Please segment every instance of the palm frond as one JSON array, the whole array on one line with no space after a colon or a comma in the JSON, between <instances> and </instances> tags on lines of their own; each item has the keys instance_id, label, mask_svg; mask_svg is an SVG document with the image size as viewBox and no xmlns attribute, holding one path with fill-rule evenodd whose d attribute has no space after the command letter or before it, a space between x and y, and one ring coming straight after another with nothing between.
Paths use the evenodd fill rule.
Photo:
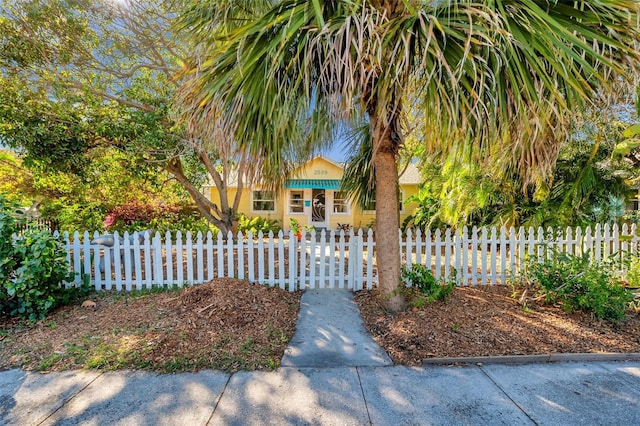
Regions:
<instances>
[{"instance_id":1,"label":"palm frond","mask_svg":"<svg viewBox=\"0 0 640 426\"><path fill-rule=\"evenodd\" d=\"M568 116L600 91L607 92L612 75L624 75L629 63L637 63L638 55L631 46L640 38L637 25L637 1L577 1L515 0L423 2L373 2L361 0L286 0L275 2L270 10L243 25L228 30L209 46L207 57L194 72L196 79L186 95L194 109L215 103L241 146L265 157L267 163L280 164L294 151L292 145L317 146L330 138L340 120L357 125L373 117L372 140L380 140L377 133L383 128L400 147L403 136L395 124L402 115L406 88L415 89L425 113L427 143L446 150L456 141L470 141L482 157L492 150L491 145L506 147L505 162L520 163L525 185L548 173L557 156L557 141L567 136ZM197 18L190 26L197 31Z\"/></svg>"}]
</instances>

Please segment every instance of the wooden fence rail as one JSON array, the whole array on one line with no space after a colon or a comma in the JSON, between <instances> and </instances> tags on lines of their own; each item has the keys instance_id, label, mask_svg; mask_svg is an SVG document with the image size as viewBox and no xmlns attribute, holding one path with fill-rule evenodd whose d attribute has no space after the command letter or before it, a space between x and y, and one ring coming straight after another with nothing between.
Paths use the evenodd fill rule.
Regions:
<instances>
[{"instance_id":1,"label":"wooden fence rail","mask_svg":"<svg viewBox=\"0 0 640 426\"><path fill-rule=\"evenodd\" d=\"M306 234L299 240L285 232L251 235L229 234L225 240L222 235L181 233L114 234L108 238L99 234L64 233L68 260L76 279L67 285L78 285L87 275L96 289L127 291L158 286L199 284L215 278L234 277L293 291L306 288L346 288L356 290L375 287L378 282L374 233L370 228L366 233L361 230L354 232L335 231ZM623 259L640 254L640 237L635 225L607 225L590 228L545 229L479 228L439 231L407 231L405 235L400 234L402 263L405 268L419 263L430 268L437 279L455 280L458 285L504 284L508 279L520 276L531 259L540 261L555 251L579 255L585 254L597 261L612 258L620 261L621 274L625 273Z\"/></svg>"}]
</instances>

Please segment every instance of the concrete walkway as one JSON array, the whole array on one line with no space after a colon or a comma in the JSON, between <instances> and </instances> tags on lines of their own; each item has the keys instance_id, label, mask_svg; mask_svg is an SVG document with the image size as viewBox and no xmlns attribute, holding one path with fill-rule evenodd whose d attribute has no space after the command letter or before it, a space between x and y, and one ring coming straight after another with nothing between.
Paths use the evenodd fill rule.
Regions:
<instances>
[{"instance_id":1,"label":"concrete walkway","mask_svg":"<svg viewBox=\"0 0 640 426\"><path fill-rule=\"evenodd\" d=\"M339 367L378 366L391 365L392 361L383 349L374 341L365 328L357 306L353 300L353 293L348 290L307 290L302 294L299 314L295 332L281 362L282 367Z\"/></svg>"},{"instance_id":2,"label":"concrete walkway","mask_svg":"<svg viewBox=\"0 0 640 426\"><path fill-rule=\"evenodd\" d=\"M296 332L278 370L270 372L243 372L228 374L214 371L169 375L135 371L108 372L82 371L42 374L16 370L0 371L0 425L301 425L399 425L410 424L439 425L477 424L500 425L640 425L640 361L626 362L567 362L514 365L480 363L459 367L425 365L422 369L391 366L389 358L366 333L351 294L345 291L313 290L304 293Z\"/></svg>"}]
</instances>

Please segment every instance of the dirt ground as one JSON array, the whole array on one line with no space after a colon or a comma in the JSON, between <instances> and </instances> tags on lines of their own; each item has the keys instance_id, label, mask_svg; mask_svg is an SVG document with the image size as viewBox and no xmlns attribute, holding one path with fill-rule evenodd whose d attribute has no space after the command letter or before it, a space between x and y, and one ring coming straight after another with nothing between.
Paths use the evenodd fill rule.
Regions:
<instances>
[{"instance_id":1,"label":"dirt ground","mask_svg":"<svg viewBox=\"0 0 640 426\"><path fill-rule=\"evenodd\" d=\"M217 279L208 283L181 290L156 293L125 294L111 293L90 299L96 303L96 307L66 306L33 325L13 319L0 318L0 368L17 367L46 371L76 368L146 368L165 372L198 370L204 368L216 368L228 371L276 368L294 331L299 307L300 292L291 293L234 279Z\"/></svg>"},{"instance_id":2,"label":"dirt ground","mask_svg":"<svg viewBox=\"0 0 640 426\"><path fill-rule=\"evenodd\" d=\"M558 353L640 352L640 314L632 311L627 319L616 325L592 318L590 314L578 312L567 314L558 306L529 304L525 310L511 295L512 291L509 286L483 286L479 287L457 287L447 302L435 302L418 309L391 315L385 312L379 295L376 290L359 292L354 298L359 306L366 326L376 340L389 354L396 364L419 365L423 359L434 357L543 354Z\"/></svg>"},{"instance_id":3,"label":"dirt ground","mask_svg":"<svg viewBox=\"0 0 640 426\"><path fill-rule=\"evenodd\" d=\"M183 290L126 294L108 293L90 298L97 303L95 307L68 306L55 311L44 320L31 325L14 319L0 318L0 369L15 367L44 371L84 368L112 369L123 368L141 368L167 372L190 371L213 368L229 371L277 368L287 344L294 332L299 306L300 292L291 293L234 279L217 279L208 283ZM510 286L486 286L482 287L457 287L447 302L435 302L418 309L391 315L386 313L376 290L357 292L355 299L360 308L365 324L378 342L398 364L419 365L423 359L431 357L596 352L640 352L640 314L632 312L628 319L616 325L593 319L589 314L579 313L567 314L556 306L530 305L526 311L511 295Z\"/></svg>"}]
</instances>

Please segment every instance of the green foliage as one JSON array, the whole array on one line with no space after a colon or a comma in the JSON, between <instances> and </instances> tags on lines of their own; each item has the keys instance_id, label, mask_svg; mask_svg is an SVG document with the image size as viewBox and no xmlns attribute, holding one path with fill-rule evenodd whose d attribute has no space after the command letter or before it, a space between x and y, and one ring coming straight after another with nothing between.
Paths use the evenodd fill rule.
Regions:
<instances>
[{"instance_id":1,"label":"green foliage","mask_svg":"<svg viewBox=\"0 0 640 426\"><path fill-rule=\"evenodd\" d=\"M555 253L552 257L540 263L533 261L529 266L526 279L546 303L559 303L565 311L570 312L577 310L591 312L598 318L613 322L623 320L629 305L633 298L631 292L619 282L611 265L605 262L591 262L589 253L579 256L562 253Z\"/></svg>"},{"instance_id":2,"label":"green foliage","mask_svg":"<svg viewBox=\"0 0 640 426\"><path fill-rule=\"evenodd\" d=\"M584 124L574 126L571 138L561 141L557 161L548 178L539 180L533 185L525 185L516 168L508 167L499 158L501 152L485 154L493 160L483 164L470 155L471 147L454 148L447 156L424 155L421 159L425 183L418 193L408 200L419 204L404 226L411 226L437 228L446 225L455 227L491 225L506 226L583 226L631 219L633 215L626 208L625 202L634 193L630 178L637 174L627 160L611 158L616 142L620 140L624 125L602 111L583 113Z\"/></svg>"},{"instance_id":3,"label":"green foliage","mask_svg":"<svg viewBox=\"0 0 640 426\"><path fill-rule=\"evenodd\" d=\"M633 288L640 288L640 255L636 255L630 260L629 264L626 278L629 286Z\"/></svg>"},{"instance_id":4,"label":"green foliage","mask_svg":"<svg viewBox=\"0 0 640 426\"><path fill-rule=\"evenodd\" d=\"M87 289L85 288L66 289L61 283L65 280L70 280L74 277L69 274L69 266L66 260L66 252L62 241L48 232L28 227L18 236L13 237L21 221L14 216L20 212L0 198L0 236L2 240L0 247L0 309L11 316L18 316L31 320L42 319L49 310L59 305L68 303Z\"/></svg>"},{"instance_id":5,"label":"green foliage","mask_svg":"<svg viewBox=\"0 0 640 426\"><path fill-rule=\"evenodd\" d=\"M430 303L437 300L442 301L446 301L452 293L455 286L455 280L446 283L437 281L429 269L422 265L416 264L403 271L403 278L420 292L421 298L414 298L411 303L416 307L420 307L425 303Z\"/></svg>"},{"instance_id":6,"label":"green foliage","mask_svg":"<svg viewBox=\"0 0 640 426\"><path fill-rule=\"evenodd\" d=\"M274 219L265 218L258 216L251 218L241 214L238 220L237 230L244 234L251 232L255 237L261 230L264 234L268 234L271 231L273 231L275 235L281 228L278 220Z\"/></svg>"},{"instance_id":7,"label":"green foliage","mask_svg":"<svg viewBox=\"0 0 640 426\"><path fill-rule=\"evenodd\" d=\"M42 217L53 218L59 225L58 231L78 232L99 230L103 229L103 219L105 215L105 207L103 203L93 202L73 202L67 198L67 203L56 200L45 203L41 211Z\"/></svg>"},{"instance_id":8,"label":"green foliage","mask_svg":"<svg viewBox=\"0 0 640 426\"><path fill-rule=\"evenodd\" d=\"M0 169L0 191L14 193L4 188L4 180L14 186L25 186L33 177L33 199L45 207L51 200L70 209L53 206L47 211L60 213L66 217L56 218L68 230L97 230L95 207L105 212L132 199L148 202L147 196L167 203L190 197L204 217L220 228L230 228L231 222L225 213L200 195L209 175L228 179L230 169L246 170L249 175L256 170L247 163L261 164L254 157L239 153L231 136L224 141L213 129L216 121L209 113L203 126L193 126L179 118L181 108L175 105L182 97L176 94L189 78L181 69L199 53L181 31L175 31L173 24L182 7L179 2L156 0L140 2L49 0L40 2L14 1L0 3L0 133L2 144L21 151L21 162L34 176L4 179ZM205 230L203 223L188 216L182 228ZM161 220L157 228L174 225ZM241 182L247 176L231 173ZM38 183L36 171L43 179Z\"/></svg>"},{"instance_id":9,"label":"green foliage","mask_svg":"<svg viewBox=\"0 0 640 426\"><path fill-rule=\"evenodd\" d=\"M297 234L301 232L301 227L298 220L294 218L290 218L289 220L290 224L290 229L293 234Z\"/></svg>"}]
</instances>

